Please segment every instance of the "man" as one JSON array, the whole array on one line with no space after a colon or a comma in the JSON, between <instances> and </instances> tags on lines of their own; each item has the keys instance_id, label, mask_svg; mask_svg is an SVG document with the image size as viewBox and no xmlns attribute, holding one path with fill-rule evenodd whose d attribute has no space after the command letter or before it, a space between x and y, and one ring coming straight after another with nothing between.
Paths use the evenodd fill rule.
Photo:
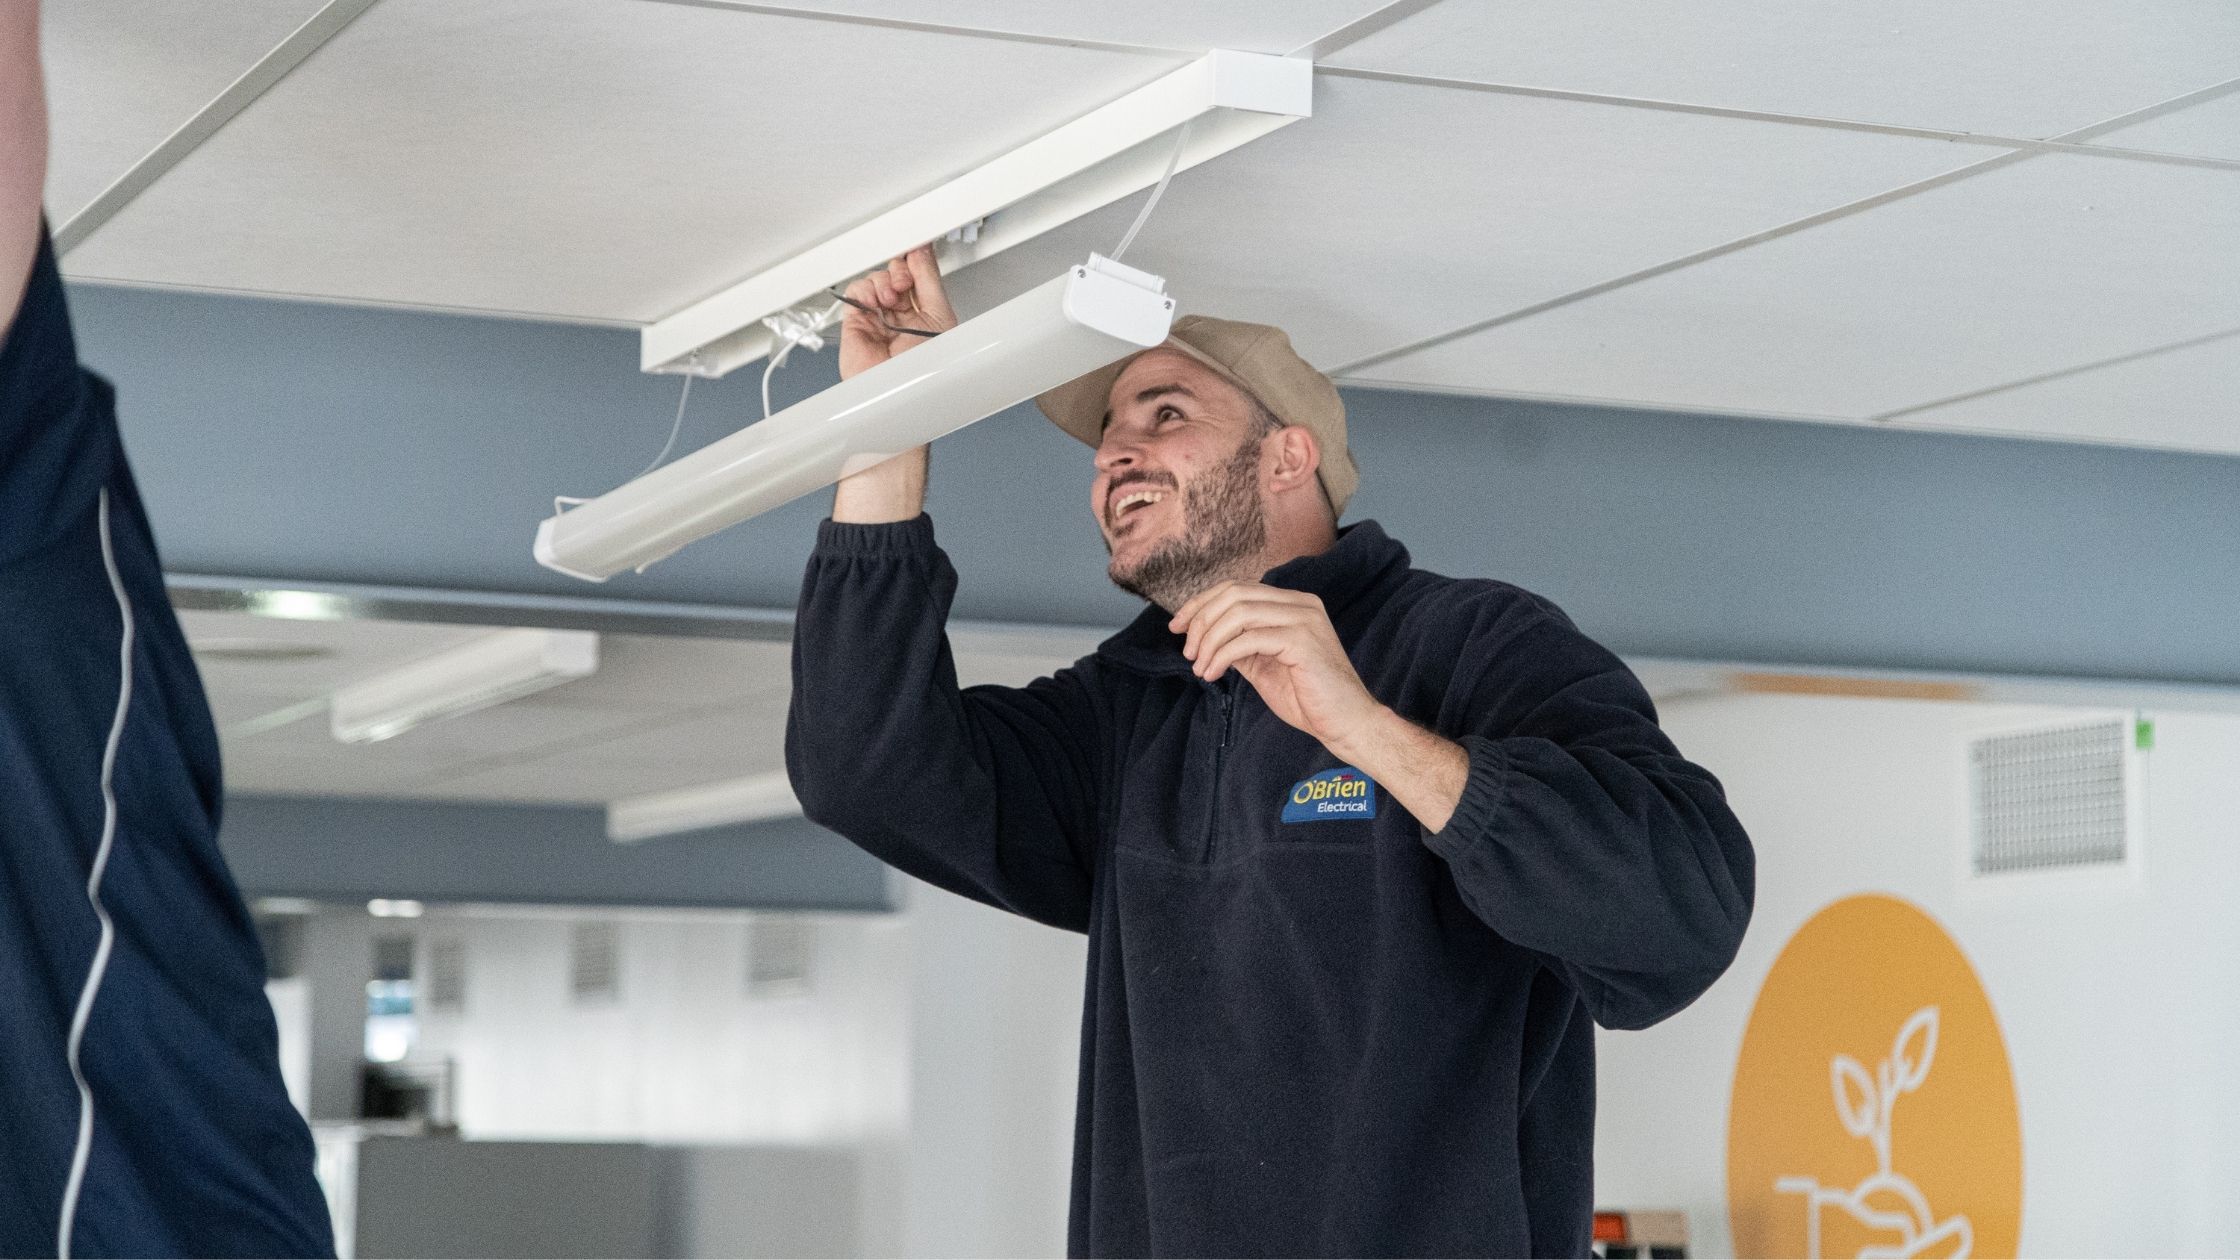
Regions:
<instances>
[{"instance_id":1,"label":"man","mask_svg":"<svg viewBox=\"0 0 2240 1260\"><path fill-rule=\"evenodd\" d=\"M249 918L214 843L220 796L217 741L192 660L166 597L158 557L115 426L109 385L78 366L59 276L41 216L46 134L35 0L0 0L0 1013L0 1255L332 1255L332 1240L307 1126L288 1101L278 1069L275 1022L263 991L264 964Z\"/></svg>"},{"instance_id":2,"label":"man","mask_svg":"<svg viewBox=\"0 0 2240 1260\"><path fill-rule=\"evenodd\" d=\"M1750 912L1754 857L1713 776L1678 756L1631 673L1544 600L1504 584L1425 574L1372 522L1335 526L1356 481L1337 390L1270 327L1185 317L1168 343L1044 395L1039 404L1062 429L1097 448L1090 504L1111 554L1110 577L1154 606L1089 658L1024 688L958 688L943 628L956 581L924 515L922 449L842 481L810 562L798 614L787 762L807 814L910 873L956 893L1090 936L1069 1246L1074 1255L1585 1254L1589 1243L1593 1091L1592 1026L1644 1028L1692 1002L1732 961ZM854 284L840 351L849 376L956 322L923 249Z\"/></svg>"}]
</instances>

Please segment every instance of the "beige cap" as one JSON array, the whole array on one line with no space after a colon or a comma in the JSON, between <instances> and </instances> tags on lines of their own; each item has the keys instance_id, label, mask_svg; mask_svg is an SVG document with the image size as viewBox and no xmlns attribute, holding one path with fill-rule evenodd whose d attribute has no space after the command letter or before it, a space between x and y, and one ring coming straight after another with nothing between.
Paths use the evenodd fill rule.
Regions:
<instances>
[{"instance_id":1,"label":"beige cap","mask_svg":"<svg viewBox=\"0 0 2240 1260\"><path fill-rule=\"evenodd\" d=\"M1315 435L1322 451L1318 477L1335 511L1340 515L1358 484L1358 473L1347 446L1344 404L1333 382L1299 356L1282 330L1273 326L1187 314L1175 320L1164 346L1185 352L1261 402L1284 423L1304 427ZM1059 428L1093 447L1100 444L1112 385L1135 354L1037 396L1037 405Z\"/></svg>"}]
</instances>

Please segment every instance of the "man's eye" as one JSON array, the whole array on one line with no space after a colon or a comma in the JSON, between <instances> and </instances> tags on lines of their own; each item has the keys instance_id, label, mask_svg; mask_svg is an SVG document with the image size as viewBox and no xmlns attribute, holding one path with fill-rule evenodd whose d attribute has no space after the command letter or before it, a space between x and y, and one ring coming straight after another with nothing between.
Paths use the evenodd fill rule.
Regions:
<instances>
[{"instance_id":1,"label":"man's eye","mask_svg":"<svg viewBox=\"0 0 2240 1260\"><path fill-rule=\"evenodd\" d=\"M1156 414L1156 418L1162 422L1172 419L1181 419L1181 414L1178 409L1171 406L1162 406Z\"/></svg>"}]
</instances>

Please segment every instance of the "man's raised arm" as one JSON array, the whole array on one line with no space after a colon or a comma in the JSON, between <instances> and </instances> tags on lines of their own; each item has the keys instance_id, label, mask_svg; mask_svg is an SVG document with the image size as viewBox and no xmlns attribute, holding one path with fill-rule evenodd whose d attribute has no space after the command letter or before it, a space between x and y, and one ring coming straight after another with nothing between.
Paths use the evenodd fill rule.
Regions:
<instances>
[{"instance_id":1,"label":"man's raised arm","mask_svg":"<svg viewBox=\"0 0 2240 1260\"><path fill-rule=\"evenodd\" d=\"M852 283L846 293L850 304L843 318L839 365L843 380L876 366L924 340L915 330L939 333L955 326L958 321L948 301L930 245L920 247ZM921 446L838 483L832 519L843 524L882 524L912 520L922 512L927 479L927 450Z\"/></svg>"}]
</instances>

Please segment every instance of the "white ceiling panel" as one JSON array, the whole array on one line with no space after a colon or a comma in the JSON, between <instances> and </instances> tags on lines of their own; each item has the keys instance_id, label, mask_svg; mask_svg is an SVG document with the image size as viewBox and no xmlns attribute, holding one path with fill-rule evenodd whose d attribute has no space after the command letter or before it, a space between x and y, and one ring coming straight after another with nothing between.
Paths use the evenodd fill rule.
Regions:
<instances>
[{"instance_id":1,"label":"white ceiling panel","mask_svg":"<svg viewBox=\"0 0 2240 1260\"><path fill-rule=\"evenodd\" d=\"M2040 139L2083 127L2240 75L2240 7L2223 0L2180 0L2144 5L2111 5L2092 0L1884 0L1863 4L1799 4L1789 0L1731 0L1713 5L1666 0L1448 0L1332 55L1332 64L1461 79L1877 123Z\"/></svg>"},{"instance_id":2,"label":"white ceiling panel","mask_svg":"<svg viewBox=\"0 0 2240 1260\"><path fill-rule=\"evenodd\" d=\"M183 3L179 0L47 0L43 6L43 46L49 98L52 145L46 198L50 217L58 227L210 101L321 7L324 0L227 0L223 3Z\"/></svg>"},{"instance_id":3,"label":"white ceiling panel","mask_svg":"<svg viewBox=\"0 0 2240 1260\"><path fill-rule=\"evenodd\" d=\"M212 692L302 699L317 696L380 671L451 648L489 632L483 627L378 621L298 620L259 617L246 614L188 610L178 614L207 686Z\"/></svg>"},{"instance_id":4,"label":"white ceiling panel","mask_svg":"<svg viewBox=\"0 0 2240 1260\"><path fill-rule=\"evenodd\" d=\"M784 7L819 13L854 15L1030 35L1190 51L1224 48L1286 55L1381 7L1386 0L1226 0L1216 5L1197 0L1142 0L1118 6L1106 0L947 0L932 6L921 0L778 0Z\"/></svg>"},{"instance_id":5,"label":"white ceiling panel","mask_svg":"<svg viewBox=\"0 0 2240 1260\"><path fill-rule=\"evenodd\" d=\"M491 627L357 620L285 620L236 612L182 611L221 737L228 785L233 791L396 798L589 803L780 769L790 681L789 643L602 633L599 671L535 696L418 727L390 740L354 746L332 740L322 701L335 687L490 632ZM964 625L951 633L961 682L1019 685L1072 662L1105 636L1094 630Z\"/></svg>"},{"instance_id":6,"label":"white ceiling panel","mask_svg":"<svg viewBox=\"0 0 2240 1260\"><path fill-rule=\"evenodd\" d=\"M228 793L298 796L422 799L431 795L426 786L441 770L434 762L395 758L373 759L343 759L312 752L301 752L282 748L247 757L228 752L224 756L224 783Z\"/></svg>"},{"instance_id":7,"label":"white ceiling panel","mask_svg":"<svg viewBox=\"0 0 2240 1260\"><path fill-rule=\"evenodd\" d=\"M392 738L370 743L346 744L333 740L326 715L320 714L300 724L227 740L227 751L234 756L252 756L265 749L287 749L296 754L326 753L343 762L431 764L448 773L481 762L518 759L581 746L664 721L663 711L612 704L577 704L568 696L572 684L563 684L532 697L425 723Z\"/></svg>"},{"instance_id":8,"label":"white ceiling panel","mask_svg":"<svg viewBox=\"0 0 2240 1260\"><path fill-rule=\"evenodd\" d=\"M1132 89L1179 63L1171 58L629 0L382 0L73 252L65 270L89 278L631 322L650 321Z\"/></svg>"},{"instance_id":9,"label":"white ceiling panel","mask_svg":"<svg viewBox=\"0 0 2240 1260\"><path fill-rule=\"evenodd\" d=\"M2240 455L2240 331L2222 339L2042 381L1917 412L1893 422L1905 426L2030 435Z\"/></svg>"},{"instance_id":10,"label":"white ceiling panel","mask_svg":"<svg viewBox=\"0 0 2240 1260\"><path fill-rule=\"evenodd\" d=\"M620 765L584 755L529 761L447 778L432 784L415 786L410 793L416 798L475 802L598 805L634 795L675 790L760 772L688 762Z\"/></svg>"},{"instance_id":11,"label":"white ceiling panel","mask_svg":"<svg viewBox=\"0 0 2240 1260\"><path fill-rule=\"evenodd\" d=\"M1979 160L1984 153L1934 141L1325 76L1316 83L1315 116L1176 177L1126 260L1164 275L1183 310L1280 324L1307 358L1327 368ZM1137 196L958 274L957 291L965 311L983 309L1075 264L1091 249L1109 253L1142 202Z\"/></svg>"},{"instance_id":12,"label":"white ceiling panel","mask_svg":"<svg viewBox=\"0 0 2240 1260\"><path fill-rule=\"evenodd\" d=\"M592 803L783 769L786 696L780 695L688 715L611 739L574 746L551 754L446 776L428 786L427 795L434 798Z\"/></svg>"},{"instance_id":13,"label":"white ceiling panel","mask_svg":"<svg viewBox=\"0 0 2240 1260\"><path fill-rule=\"evenodd\" d=\"M1519 396L1569 398L1762 415L1859 419L2240 326L2240 172L2054 155L2037 157L1373 366L1362 374L1381 382Z\"/></svg>"},{"instance_id":14,"label":"white ceiling panel","mask_svg":"<svg viewBox=\"0 0 2240 1260\"><path fill-rule=\"evenodd\" d=\"M704 638L682 638L628 634L602 634L598 670L593 676L566 684L566 697L572 704L613 703L632 707L687 708L790 690L790 643Z\"/></svg>"},{"instance_id":15,"label":"white ceiling panel","mask_svg":"<svg viewBox=\"0 0 2240 1260\"><path fill-rule=\"evenodd\" d=\"M2097 137L2094 143L2182 155L2240 160L2240 91L2235 91L2205 102Z\"/></svg>"}]
</instances>

